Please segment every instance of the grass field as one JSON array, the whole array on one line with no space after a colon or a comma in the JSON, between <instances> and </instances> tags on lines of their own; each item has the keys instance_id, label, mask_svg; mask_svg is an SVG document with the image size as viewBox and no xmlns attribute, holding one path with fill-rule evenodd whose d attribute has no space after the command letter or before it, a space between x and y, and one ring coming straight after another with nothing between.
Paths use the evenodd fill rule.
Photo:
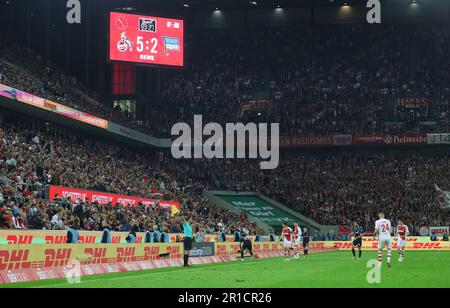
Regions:
<instances>
[{"instance_id":1,"label":"grass field","mask_svg":"<svg viewBox=\"0 0 450 308\"><path fill-rule=\"evenodd\" d=\"M163 288L167 287L218 288L228 287L237 288L322 287L365 287L369 288L386 287L450 287L450 251L407 251L405 262L401 263L397 262L397 253L393 254L393 265L391 269L384 264L381 270L381 284L368 284L366 277L368 272L367 263L370 259L376 258L376 251L365 251L362 260L352 260L350 252L338 252L310 255L307 259L285 262L281 258L250 260L228 263L195 266L189 269L173 268L82 277L80 284L69 284L64 280L51 280L9 285L2 287L45 287L64 288L68 287L91 288L104 287L108 288L127 287L152 287Z\"/></svg>"}]
</instances>

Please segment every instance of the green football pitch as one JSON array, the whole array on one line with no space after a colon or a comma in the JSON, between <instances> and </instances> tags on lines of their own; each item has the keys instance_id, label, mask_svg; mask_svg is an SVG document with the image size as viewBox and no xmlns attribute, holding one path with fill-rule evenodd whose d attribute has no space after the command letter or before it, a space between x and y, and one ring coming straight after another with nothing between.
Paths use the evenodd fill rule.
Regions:
<instances>
[{"instance_id":1,"label":"green football pitch","mask_svg":"<svg viewBox=\"0 0 450 308\"><path fill-rule=\"evenodd\" d=\"M249 260L235 262L194 266L188 269L178 268L172 268L102 275L82 277L80 284L69 284L64 279L31 282L8 285L1 287L43 287L66 288L71 287L86 288L149 287L163 288L167 287L182 288L259 288L308 287L365 287L369 288L390 287L450 287L450 251L408 251L403 263L397 262L397 252L393 253L392 267L388 268L384 263L380 273L381 282L372 284L367 281L368 272L374 268L368 268L368 260L376 258L376 251L365 251L361 260L352 260L350 251L309 255L308 258L288 262L284 262L282 258ZM369 276L376 277L373 271Z\"/></svg>"}]
</instances>

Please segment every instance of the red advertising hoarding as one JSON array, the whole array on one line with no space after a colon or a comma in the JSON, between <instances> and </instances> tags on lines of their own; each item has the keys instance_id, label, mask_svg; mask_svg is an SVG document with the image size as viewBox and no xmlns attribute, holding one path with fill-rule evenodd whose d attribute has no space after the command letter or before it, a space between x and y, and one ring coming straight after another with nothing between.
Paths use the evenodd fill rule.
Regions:
<instances>
[{"instance_id":1,"label":"red advertising hoarding","mask_svg":"<svg viewBox=\"0 0 450 308\"><path fill-rule=\"evenodd\" d=\"M419 145L428 143L427 138L427 134L420 133L416 134L391 134L375 133L370 134L362 135L354 135L352 143L356 145Z\"/></svg>"},{"instance_id":2,"label":"red advertising hoarding","mask_svg":"<svg viewBox=\"0 0 450 308\"><path fill-rule=\"evenodd\" d=\"M334 146L334 139L332 135L326 136L310 136L304 135L306 136L281 136L279 142L280 140L280 148L289 148L310 147L319 147Z\"/></svg>"},{"instance_id":3,"label":"red advertising hoarding","mask_svg":"<svg viewBox=\"0 0 450 308\"><path fill-rule=\"evenodd\" d=\"M121 204L127 206L137 206L141 201L144 206L151 206L155 205L160 206L167 208L172 208L180 209L180 203L173 201L166 201L153 199L143 198L107 193L76 189L62 187L56 186L49 186L49 200L54 201L56 193L61 198L71 197L72 201L75 201L79 199L91 203L97 201L101 205L105 205L109 203L113 205Z\"/></svg>"},{"instance_id":4,"label":"red advertising hoarding","mask_svg":"<svg viewBox=\"0 0 450 308\"><path fill-rule=\"evenodd\" d=\"M116 12L110 12L110 19L109 60L114 61L129 62L156 65L162 65L180 67L184 67L184 24L183 20L122 13Z\"/></svg>"},{"instance_id":5,"label":"red advertising hoarding","mask_svg":"<svg viewBox=\"0 0 450 308\"><path fill-rule=\"evenodd\" d=\"M424 97L404 97L402 98L397 98L397 108L402 109L417 109L424 108L422 109L428 108L431 104L431 99Z\"/></svg>"},{"instance_id":6,"label":"red advertising hoarding","mask_svg":"<svg viewBox=\"0 0 450 308\"><path fill-rule=\"evenodd\" d=\"M42 109L76 120L101 128L108 129L108 121L83 112L58 103L48 100L14 88L10 87L6 85L0 84L0 96L15 100L32 106Z\"/></svg>"}]
</instances>

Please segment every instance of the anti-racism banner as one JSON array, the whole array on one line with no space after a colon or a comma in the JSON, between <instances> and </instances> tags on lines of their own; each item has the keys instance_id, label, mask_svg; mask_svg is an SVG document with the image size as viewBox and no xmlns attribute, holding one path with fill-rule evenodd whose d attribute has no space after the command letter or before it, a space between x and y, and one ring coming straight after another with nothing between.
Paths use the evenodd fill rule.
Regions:
<instances>
[{"instance_id":1,"label":"anti-racism banner","mask_svg":"<svg viewBox=\"0 0 450 308\"><path fill-rule=\"evenodd\" d=\"M396 134L374 133L369 134L355 135L324 135L320 136L314 135L304 135L282 136L278 136L279 147L282 149L309 148L320 148L346 146L368 145L391 146L406 145L410 146L419 145L444 144L450 144L450 133L432 134L419 133L415 134ZM199 147L203 148L204 145L211 146L213 142L209 140L211 136L202 136L202 141L193 141L193 147ZM246 146L252 145L256 146L259 142L263 141L271 144L270 136L268 141L263 138L256 140L250 140L247 136L244 141ZM234 137L230 139L227 136L220 137L215 144L236 144ZM190 151L190 145L185 145L186 149ZM172 136L173 141L180 136Z\"/></svg>"},{"instance_id":2,"label":"anti-racism banner","mask_svg":"<svg viewBox=\"0 0 450 308\"><path fill-rule=\"evenodd\" d=\"M429 228L430 232L430 235L441 236L441 237L445 235L449 236L449 231L450 227L448 226L445 226L441 227L431 227Z\"/></svg>"},{"instance_id":3,"label":"anti-racism banner","mask_svg":"<svg viewBox=\"0 0 450 308\"><path fill-rule=\"evenodd\" d=\"M354 135L352 144L357 145L420 145L427 144L427 134L391 134L375 133L370 134L362 135Z\"/></svg>"},{"instance_id":4,"label":"anti-racism banner","mask_svg":"<svg viewBox=\"0 0 450 308\"><path fill-rule=\"evenodd\" d=\"M450 209L450 192L441 190L435 183L435 187L437 196L437 200L439 204L442 209Z\"/></svg>"},{"instance_id":5,"label":"anti-racism banner","mask_svg":"<svg viewBox=\"0 0 450 308\"><path fill-rule=\"evenodd\" d=\"M42 109L86 123L92 125L96 126L100 128L107 129L108 127L108 121L94 116L80 111L55 102L42 98L36 96L13 88L2 84L0 84L0 96L2 96L11 99Z\"/></svg>"},{"instance_id":6,"label":"anti-racism banner","mask_svg":"<svg viewBox=\"0 0 450 308\"><path fill-rule=\"evenodd\" d=\"M334 136L331 135L327 136L308 136L281 136L279 140L280 148L291 148L312 147L326 147L334 145Z\"/></svg>"},{"instance_id":7,"label":"anti-racism banner","mask_svg":"<svg viewBox=\"0 0 450 308\"><path fill-rule=\"evenodd\" d=\"M0 230L0 245L13 245L20 244L24 245L33 244L65 244L67 240L67 231L51 230ZM83 244L88 244L101 243L102 232L98 231L79 231L79 238L78 243ZM112 243L117 243L125 244L129 232L118 232L112 231L111 234ZM213 234L209 235L206 235L204 240L206 243L219 241L217 234ZM170 243L174 243L183 237L183 234L173 233L169 234L170 239ZM144 243L145 233L143 232L137 232L136 244ZM232 242L234 239L234 235L226 235L226 242ZM265 236L264 241L269 243L269 237ZM253 235L249 239L254 240Z\"/></svg>"},{"instance_id":8,"label":"anti-racism banner","mask_svg":"<svg viewBox=\"0 0 450 308\"><path fill-rule=\"evenodd\" d=\"M171 208L175 212L180 209L180 203L176 201L168 201L153 199L143 198L107 193L76 189L69 188L56 186L49 186L49 198L52 202L57 194L61 198L66 198L70 196L73 202L80 200L84 202L91 203L97 201L99 205L103 205L110 204L114 205L121 204L125 206L136 206L140 203L146 207L151 206L160 206L166 208Z\"/></svg>"}]
</instances>

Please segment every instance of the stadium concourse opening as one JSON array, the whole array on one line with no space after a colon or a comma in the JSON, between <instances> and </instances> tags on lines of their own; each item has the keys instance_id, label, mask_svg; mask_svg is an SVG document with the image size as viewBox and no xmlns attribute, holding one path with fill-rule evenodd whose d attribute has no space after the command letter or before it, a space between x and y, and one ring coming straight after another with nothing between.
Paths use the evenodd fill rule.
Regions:
<instances>
[{"instance_id":1,"label":"stadium concourse opening","mask_svg":"<svg viewBox=\"0 0 450 308\"><path fill-rule=\"evenodd\" d=\"M333 287L337 288L450 287L450 276L444 273L449 262L450 194L450 3L446 0L409 1L317 0L217 0L129 1L0 0L0 199L0 287L32 287L105 288L128 287L198 288L202 290L170 290L174 304L194 300L210 305L226 302L279 304L293 293L288 290L273 291L269 288ZM178 141L172 133L181 124L186 145L206 144L210 154L220 149L219 138L236 140L249 149L223 158L205 155L174 155ZM222 131L227 123L236 123L237 138ZM219 296L214 288L237 288ZM264 141L256 153L252 147L255 140ZM258 292L243 292L243 288L258 288ZM260 164L273 161L270 169ZM205 127L195 122L200 116Z\"/></svg>"}]
</instances>

